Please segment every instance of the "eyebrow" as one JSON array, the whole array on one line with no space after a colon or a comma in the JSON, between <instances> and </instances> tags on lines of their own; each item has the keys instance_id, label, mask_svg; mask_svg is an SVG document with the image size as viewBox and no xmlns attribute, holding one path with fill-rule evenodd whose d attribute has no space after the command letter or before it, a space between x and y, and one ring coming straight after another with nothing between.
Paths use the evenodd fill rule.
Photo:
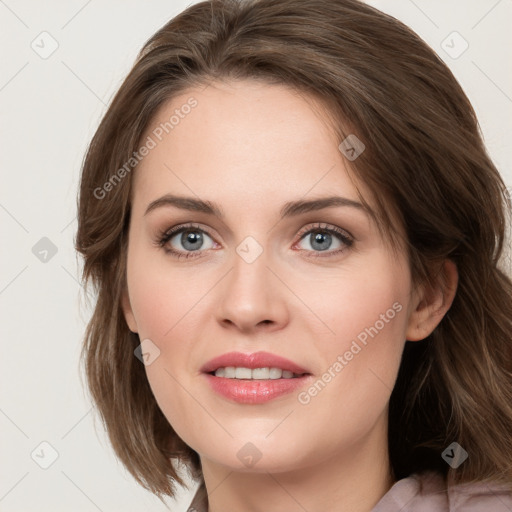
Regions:
<instances>
[{"instance_id":1,"label":"eyebrow","mask_svg":"<svg viewBox=\"0 0 512 512\"><path fill-rule=\"evenodd\" d=\"M298 200L285 203L280 212L281 219L327 208L338 207L351 207L361 211L367 214L367 208L361 203L348 198L337 196L331 196L310 200ZM147 208L144 214L145 215L158 208L166 206L173 206L184 210L201 212L224 219L224 214L221 208L214 203L190 197L178 196L170 194L166 194L150 203Z\"/></svg>"}]
</instances>

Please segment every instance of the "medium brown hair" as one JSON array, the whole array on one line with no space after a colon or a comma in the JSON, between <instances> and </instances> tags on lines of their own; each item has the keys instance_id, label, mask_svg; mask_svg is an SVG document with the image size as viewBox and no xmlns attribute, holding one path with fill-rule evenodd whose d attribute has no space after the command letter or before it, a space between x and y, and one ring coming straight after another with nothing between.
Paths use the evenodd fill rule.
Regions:
<instances>
[{"instance_id":1,"label":"medium brown hair","mask_svg":"<svg viewBox=\"0 0 512 512\"><path fill-rule=\"evenodd\" d=\"M100 198L95 192L116 175L141 144L141 137L164 102L193 87L213 80L252 79L289 86L304 95L322 99L340 142L349 134L355 134L367 148L350 166L352 172L365 184L377 206L376 221L396 249L397 233L390 211L394 211L406 234L405 244L414 283L435 283L445 258L456 262L459 275L458 289L452 306L433 333L420 343L407 342L389 408L389 447L391 470L396 480L427 469L437 470L455 483L489 480L512 485L512 284L504 257L511 206L505 185L485 149L476 115L469 101L448 67L413 31L399 21L357 0L211 0L192 5L166 24L148 40L109 107L90 144L83 165L78 202L78 228L75 247L84 257L83 280L94 285L98 299L86 330L82 354L89 388L118 457L139 483L157 495L174 495L177 484L184 485L175 465L182 462L195 478L202 479L199 455L181 440L160 410L148 384L144 368L133 352L141 340L128 329L121 307L121 297L126 289L126 256L133 172L129 172ZM458 469L449 468L440 455L455 440L470 454Z\"/></svg>"}]
</instances>

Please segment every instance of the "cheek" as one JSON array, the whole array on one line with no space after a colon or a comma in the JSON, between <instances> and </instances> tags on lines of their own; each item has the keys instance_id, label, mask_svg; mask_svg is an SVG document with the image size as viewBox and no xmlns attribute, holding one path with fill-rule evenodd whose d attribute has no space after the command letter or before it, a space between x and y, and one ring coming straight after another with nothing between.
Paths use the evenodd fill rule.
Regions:
<instances>
[{"instance_id":1,"label":"cheek","mask_svg":"<svg viewBox=\"0 0 512 512\"><path fill-rule=\"evenodd\" d=\"M176 323L185 313L184 307L191 302L186 299L192 288L188 286L183 274L167 265L160 251L138 247L134 247L130 249L127 265L127 279L131 305L136 320L140 338L148 338L158 340L166 339L170 335Z\"/></svg>"},{"instance_id":2,"label":"cheek","mask_svg":"<svg viewBox=\"0 0 512 512\"><path fill-rule=\"evenodd\" d=\"M353 420L364 423L363 417L367 413L374 415L385 407L395 382L405 341L409 287L409 273L387 258L375 259L364 268L352 268L342 275L326 279L322 286L315 287L316 292L308 295L310 307L323 322L316 321L316 332L311 330L311 335L315 342L315 349L324 364L318 384L314 389L306 390L301 402L326 411L336 402L354 413ZM361 403L372 407L362 408Z\"/></svg>"},{"instance_id":3,"label":"cheek","mask_svg":"<svg viewBox=\"0 0 512 512\"><path fill-rule=\"evenodd\" d=\"M150 339L152 348L158 355L150 364L145 366L146 375L157 404L173 428L186 443L193 444L197 434L188 439L188 432L193 431L194 414L188 414L191 408L190 396L187 392L191 387L186 376L191 370L187 364L191 348L188 340L194 339L194 328L190 325L193 314L191 307L197 300L192 300L193 293L181 274L153 264L144 265L143 260L133 258L133 266L128 268L128 283L132 308L137 322L140 340Z\"/></svg>"},{"instance_id":4,"label":"cheek","mask_svg":"<svg viewBox=\"0 0 512 512\"><path fill-rule=\"evenodd\" d=\"M369 346L370 340L381 340L378 344L374 342L374 352L383 352L384 346L394 342L398 347L405 340L404 335L407 322L407 310L410 285L408 272L395 262L392 262L385 253L380 256L348 266L340 272L331 274L320 279L315 279L315 286L311 288L311 282L302 281L302 286L297 290L297 294L306 298L307 305L317 318L315 322L309 321L311 327L316 326L317 335L316 340L323 353L331 355L340 351L349 350L352 341L356 340L364 347Z\"/></svg>"},{"instance_id":5,"label":"cheek","mask_svg":"<svg viewBox=\"0 0 512 512\"><path fill-rule=\"evenodd\" d=\"M130 293L130 301L137 324L140 341L149 339L156 348L150 348L158 355L150 365L145 366L148 381L158 404L172 425L179 424L184 416L176 412L190 410L190 397L185 390L191 388L187 381L198 368L192 367L190 355L192 349L190 341L197 338L197 331L200 326L195 315L200 309L197 304L200 298L205 295L211 285L206 276L200 277L198 273L172 267L163 259L138 248L134 248L128 259L127 268L128 286Z\"/></svg>"}]
</instances>

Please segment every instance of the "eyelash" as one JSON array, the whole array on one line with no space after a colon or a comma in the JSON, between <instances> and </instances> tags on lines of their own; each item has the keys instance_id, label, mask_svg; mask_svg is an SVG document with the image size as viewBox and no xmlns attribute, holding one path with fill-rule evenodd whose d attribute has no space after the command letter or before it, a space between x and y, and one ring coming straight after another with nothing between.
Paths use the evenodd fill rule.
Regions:
<instances>
[{"instance_id":1,"label":"eyelash","mask_svg":"<svg viewBox=\"0 0 512 512\"><path fill-rule=\"evenodd\" d=\"M177 234L187 230L194 231L198 231L206 234L213 239L213 236L206 230L197 225L188 223L176 226L170 229L161 231L158 233L155 245L164 249L165 252L174 258L181 259L197 258L202 251L190 251L186 252L178 251L172 248L166 247L167 242ZM334 235L346 246L333 251L326 251L326 256L321 253L324 251L312 251L304 250L302 251L317 253L307 257L331 257L339 254L352 246L354 242L354 238L345 231L332 225L321 225L320 222L315 225L304 229L299 232L299 243L308 235L315 232L325 232Z\"/></svg>"}]
</instances>

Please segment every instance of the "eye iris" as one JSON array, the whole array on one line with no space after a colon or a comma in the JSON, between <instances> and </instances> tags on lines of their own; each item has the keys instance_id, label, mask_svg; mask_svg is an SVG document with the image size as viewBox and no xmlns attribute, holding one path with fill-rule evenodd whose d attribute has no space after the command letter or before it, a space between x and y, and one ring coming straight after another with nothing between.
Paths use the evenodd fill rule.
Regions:
<instances>
[{"instance_id":1,"label":"eye iris","mask_svg":"<svg viewBox=\"0 0 512 512\"><path fill-rule=\"evenodd\" d=\"M325 232L317 232L315 233L313 238L312 247L321 251L328 249L328 247L329 246L333 236ZM315 244L320 244L325 243L326 239L329 242L328 246L324 246L321 245L319 246Z\"/></svg>"},{"instance_id":2,"label":"eye iris","mask_svg":"<svg viewBox=\"0 0 512 512\"><path fill-rule=\"evenodd\" d=\"M184 248L188 250L195 250L202 245L203 237L199 232L195 231L189 231L183 231L181 238L181 242ZM192 244L191 246L187 246L187 244Z\"/></svg>"}]
</instances>

